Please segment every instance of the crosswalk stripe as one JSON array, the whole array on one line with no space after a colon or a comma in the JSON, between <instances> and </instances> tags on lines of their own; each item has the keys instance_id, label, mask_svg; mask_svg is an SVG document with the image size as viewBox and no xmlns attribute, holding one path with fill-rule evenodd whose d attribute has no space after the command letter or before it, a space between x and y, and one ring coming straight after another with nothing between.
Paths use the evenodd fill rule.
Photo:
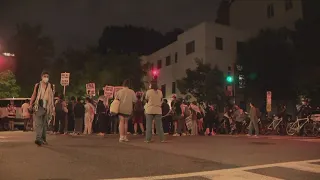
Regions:
<instances>
[{"instance_id":1,"label":"crosswalk stripe","mask_svg":"<svg viewBox=\"0 0 320 180\"><path fill-rule=\"evenodd\" d=\"M232 171L234 172L229 172L224 174L218 173L213 174L215 175L206 176L202 176L204 177L213 180L226 180L230 179L243 180L284 180L282 179L276 178L258 174L244 171Z\"/></svg>"},{"instance_id":2,"label":"crosswalk stripe","mask_svg":"<svg viewBox=\"0 0 320 180\"><path fill-rule=\"evenodd\" d=\"M249 170L260 169L264 168L277 167L281 167L294 169L299 170L316 173L320 173L320 165L312 164L309 163L320 162L320 159L316 159L314 160L299 161L279 163L259 165L253 166L242 167L229 169L225 169L209 171L197 172L181 174L165 175L145 177L131 178L106 179L100 179L103 180L157 180L166 179L181 178L192 177L197 176L206 177L219 180L218 178L223 179L236 179L243 180L241 179L252 180L260 179L263 180L282 180L273 177L247 172Z\"/></svg>"}]
</instances>

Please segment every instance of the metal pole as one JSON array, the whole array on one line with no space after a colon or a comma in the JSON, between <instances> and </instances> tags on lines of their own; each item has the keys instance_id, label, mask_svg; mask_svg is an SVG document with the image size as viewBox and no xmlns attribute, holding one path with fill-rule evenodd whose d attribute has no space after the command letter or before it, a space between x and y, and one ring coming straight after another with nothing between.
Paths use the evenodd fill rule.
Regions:
<instances>
[{"instance_id":1,"label":"metal pole","mask_svg":"<svg viewBox=\"0 0 320 180\"><path fill-rule=\"evenodd\" d=\"M62 86L64 87L63 92L64 97L65 96L66 88L66 86Z\"/></svg>"}]
</instances>

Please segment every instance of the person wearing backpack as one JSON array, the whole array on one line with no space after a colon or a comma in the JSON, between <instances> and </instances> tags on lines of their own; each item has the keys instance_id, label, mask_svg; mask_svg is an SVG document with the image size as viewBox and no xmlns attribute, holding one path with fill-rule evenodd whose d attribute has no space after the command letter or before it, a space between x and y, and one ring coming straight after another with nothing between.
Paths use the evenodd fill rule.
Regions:
<instances>
[{"instance_id":1,"label":"person wearing backpack","mask_svg":"<svg viewBox=\"0 0 320 180\"><path fill-rule=\"evenodd\" d=\"M36 138L35 143L39 146L48 144L47 143L46 134L48 123L48 121L54 116L52 116L54 112L54 103L53 90L51 85L49 82L49 73L45 71L43 71L41 75L41 81L35 85L32 96L31 95L30 106L30 111L33 110L33 116L35 123Z\"/></svg>"},{"instance_id":2,"label":"person wearing backpack","mask_svg":"<svg viewBox=\"0 0 320 180\"><path fill-rule=\"evenodd\" d=\"M144 107L143 103L141 99L141 95L139 94L137 94L137 100L134 106L133 117L134 131L134 135L137 135L138 127L138 123L140 128L140 129L143 135L145 133L143 124L144 114Z\"/></svg>"},{"instance_id":3,"label":"person wearing backpack","mask_svg":"<svg viewBox=\"0 0 320 180\"><path fill-rule=\"evenodd\" d=\"M67 132L65 131L66 119L67 118L66 116L68 111L66 102L64 100L64 95L60 94L62 95L59 95L59 99L55 101L55 127L54 125L55 132L59 132L59 134L64 134Z\"/></svg>"}]
</instances>

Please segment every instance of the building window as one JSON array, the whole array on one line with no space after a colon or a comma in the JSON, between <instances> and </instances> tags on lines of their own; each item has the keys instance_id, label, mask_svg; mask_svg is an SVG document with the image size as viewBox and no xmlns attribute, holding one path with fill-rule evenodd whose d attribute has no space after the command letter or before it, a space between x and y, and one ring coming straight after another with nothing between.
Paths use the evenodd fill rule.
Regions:
<instances>
[{"instance_id":1,"label":"building window","mask_svg":"<svg viewBox=\"0 0 320 180\"><path fill-rule=\"evenodd\" d=\"M161 90L164 98L166 97L166 85L165 84L161 86Z\"/></svg>"},{"instance_id":2,"label":"building window","mask_svg":"<svg viewBox=\"0 0 320 180\"><path fill-rule=\"evenodd\" d=\"M172 94L175 94L176 92L176 82L172 82Z\"/></svg>"},{"instance_id":3,"label":"building window","mask_svg":"<svg viewBox=\"0 0 320 180\"><path fill-rule=\"evenodd\" d=\"M172 65L171 64L171 56L167 56L166 59L166 66Z\"/></svg>"},{"instance_id":4,"label":"building window","mask_svg":"<svg viewBox=\"0 0 320 180\"><path fill-rule=\"evenodd\" d=\"M162 67L162 60L158 60L157 63L157 69L161 69Z\"/></svg>"},{"instance_id":5,"label":"building window","mask_svg":"<svg viewBox=\"0 0 320 180\"><path fill-rule=\"evenodd\" d=\"M188 55L194 52L195 52L195 41L192 41L186 44L186 55Z\"/></svg>"},{"instance_id":6,"label":"building window","mask_svg":"<svg viewBox=\"0 0 320 180\"><path fill-rule=\"evenodd\" d=\"M267 7L267 17L270 18L274 17L274 8L273 4L269 4Z\"/></svg>"},{"instance_id":7,"label":"building window","mask_svg":"<svg viewBox=\"0 0 320 180\"><path fill-rule=\"evenodd\" d=\"M176 51L175 56L175 63L179 62L178 61L178 53Z\"/></svg>"},{"instance_id":8,"label":"building window","mask_svg":"<svg viewBox=\"0 0 320 180\"><path fill-rule=\"evenodd\" d=\"M215 38L216 48L218 50L223 50L223 39L219 37L217 37Z\"/></svg>"},{"instance_id":9,"label":"building window","mask_svg":"<svg viewBox=\"0 0 320 180\"><path fill-rule=\"evenodd\" d=\"M239 41L237 43L237 53L240 54L243 50L244 43Z\"/></svg>"},{"instance_id":10,"label":"building window","mask_svg":"<svg viewBox=\"0 0 320 180\"><path fill-rule=\"evenodd\" d=\"M285 10L287 11L293 8L293 5L292 0L285 0Z\"/></svg>"}]
</instances>

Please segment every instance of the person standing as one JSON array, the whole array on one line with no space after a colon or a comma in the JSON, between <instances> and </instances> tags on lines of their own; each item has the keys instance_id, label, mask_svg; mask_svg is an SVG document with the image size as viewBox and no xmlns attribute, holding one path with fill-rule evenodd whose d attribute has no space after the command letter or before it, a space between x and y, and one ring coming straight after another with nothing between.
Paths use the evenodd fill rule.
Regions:
<instances>
[{"instance_id":1,"label":"person standing","mask_svg":"<svg viewBox=\"0 0 320 180\"><path fill-rule=\"evenodd\" d=\"M248 136L252 136L252 133L254 127L255 132L255 136L256 138L259 134L259 130L258 121L257 112L256 108L253 103L250 103L250 114L249 112L250 117L249 132Z\"/></svg>"},{"instance_id":2,"label":"person standing","mask_svg":"<svg viewBox=\"0 0 320 180\"><path fill-rule=\"evenodd\" d=\"M85 113L85 108L83 104L81 102L81 97L78 97L77 100L77 102L74 107L75 124L74 133L78 135L80 135L83 131L83 125Z\"/></svg>"},{"instance_id":3,"label":"person standing","mask_svg":"<svg viewBox=\"0 0 320 180\"><path fill-rule=\"evenodd\" d=\"M98 133L99 131L98 135L104 136L107 131L107 123L108 125L107 118L107 109L104 102L100 99L99 100L97 104L97 113L98 129Z\"/></svg>"},{"instance_id":4,"label":"person standing","mask_svg":"<svg viewBox=\"0 0 320 180\"><path fill-rule=\"evenodd\" d=\"M151 89L149 89L146 93L146 101L147 101L145 113L146 113L146 138L145 142L147 143L151 142L152 134L152 122L154 119L156 126L157 134L159 135L160 139L161 142L165 142L164 137L164 135L162 123L162 110L161 108L163 95L161 90L158 89L157 82L152 80L151 85Z\"/></svg>"},{"instance_id":5,"label":"person standing","mask_svg":"<svg viewBox=\"0 0 320 180\"><path fill-rule=\"evenodd\" d=\"M137 135L138 128L138 124L143 135L145 133L144 130L143 122L144 116L144 107L143 103L141 99L141 95L139 94L137 94L137 100L134 107L133 119L134 129L134 135Z\"/></svg>"},{"instance_id":6,"label":"person standing","mask_svg":"<svg viewBox=\"0 0 320 180\"><path fill-rule=\"evenodd\" d=\"M54 111L54 103L53 90L51 85L49 82L49 73L45 71L44 70L41 75L42 80L38 83L35 85L33 93L31 97L30 106L30 107L34 107L34 118L35 122L36 138L35 142L38 146L45 145L47 144L46 133L47 128L48 124L48 120L51 119Z\"/></svg>"},{"instance_id":7,"label":"person standing","mask_svg":"<svg viewBox=\"0 0 320 180\"><path fill-rule=\"evenodd\" d=\"M123 86L124 88L118 91L115 98L116 99L120 101L119 108L119 115L118 113L119 121L119 133L120 135L119 142L127 142L129 141L127 137L128 125L128 120L131 115L132 115L133 109L133 105L136 101L136 96L135 92L131 89L129 89L130 85L130 79L129 81L128 79L123 82Z\"/></svg>"},{"instance_id":8,"label":"person standing","mask_svg":"<svg viewBox=\"0 0 320 180\"><path fill-rule=\"evenodd\" d=\"M74 130L75 119L74 114L74 107L76 102L75 102L76 100L74 96L73 95L70 99L70 101L68 103L67 107L68 111L67 116L68 120L67 120L68 122L67 131L69 131L73 132Z\"/></svg>"},{"instance_id":9,"label":"person standing","mask_svg":"<svg viewBox=\"0 0 320 180\"><path fill-rule=\"evenodd\" d=\"M64 101L64 97L62 94L58 97L60 98L55 102L55 119L56 117L55 124L54 132L59 132L61 134L67 134L66 128L66 116L68 111L66 102Z\"/></svg>"},{"instance_id":10,"label":"person standing","mask_svg":"<svg viewBox=\"0 0 320 180\"><path fill-rule=\"evenodd\" d=\"M14 104L14 101L10 101L10 103L7 107L8 116L9 122L9 129L10 131L14 131L14 123L16 116L16 108Z\"/></svg>"},{"instance_id":11,"label":"person standing","mask_svg":"<svg viewBox=\"0 0 320 180\"><path fill-rule=\"evenodd\" d=\"M214 129L216 129L218 128L219 116L218 112L212 104L208 104L206 108L206 113L204 119L205 124L206 122L206 133L204 134L211 136L216 134Z\"/></svg>"},{"instance_id":12,"label":"person standing","mask_svg":"<svg viewBox=\"0 0 320 180\"><path fill-rule=\"evenodd\" d=\"M22 117L24 121L24 131L26 132L28 130L28 126L31 122L31 120L30 122L31 118L29 110L30 106L29 102L31 102L27 99L23 105L22 103L21 110Z\"/></svg>"},{"instance_id":13,"label":"person standing","mask_svg":"<svg viewBox=\"0 0 320 180\"><path fill-rule=\"evenodd\" d=\"M162 118L163 126L164 134L169 134L169 125L171 117L170 114L170 107L167 100L165 99L164 98L161 106L162 112Z\"/></svg>"},{"instance_id":14,"label":"person standing","mask_svg":"<svg viewBox=\"0 0 320 180\"><path fill-rule=\"evenodd\" d=\"M88 96L85 100L85 106L84 104L85 110L85 125L83 134L92 134L92 126L94 118L95 112L95 108L93 104L92 103L91 99Z\"/></svg>"}]
</instances>

